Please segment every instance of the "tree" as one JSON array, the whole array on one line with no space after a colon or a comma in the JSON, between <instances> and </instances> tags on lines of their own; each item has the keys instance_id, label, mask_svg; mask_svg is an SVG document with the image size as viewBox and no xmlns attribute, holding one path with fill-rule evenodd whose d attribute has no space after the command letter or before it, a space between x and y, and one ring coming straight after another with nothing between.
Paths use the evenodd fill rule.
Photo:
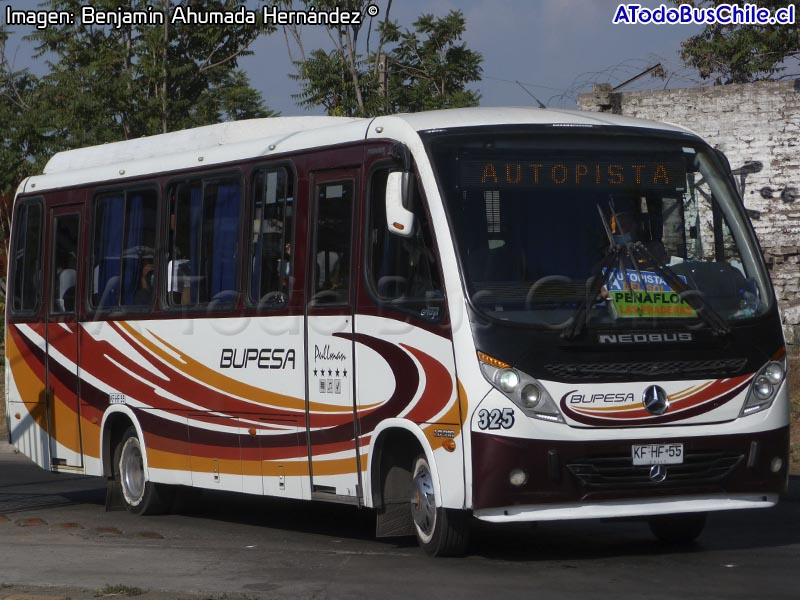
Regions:
<instances>
[{"instance_id":1,"label":"tree","mask_svg":"<svg viewBox=\"0 0 800 600\"><path fill-rule=\"evenodd\" d=\"M124 25L120 27L82 23L78 17L73 24L59 25L36 31L28 37L37 44L38 57L56 57L48 61L51 72L41 79L53 135L63 139L65 147L76 147L149 135L236 118L270 116L259 93L251 87L248 78L238 67L238 59L250 53L248 48L259 35L271 30L262 24L234 26L173 22L172 16L179 5L192 8L198 12L231 10L239 4L233 0L125 0L126 9L142 11L152 9L164 15L163 24ZM79 16L84 0L44 0L40 5L42 9L65 11ZM97 0L91 4L98 11L116 12L122 3L117 0Z\"/></svg>"},{"instance_id":2,"label":"tree","mask_svg":"<svg viewBox=\"0 0 800 600\"><path fill-rule=\"evenodd\" d=\"M3 124L3 134L0 140L0 195L11 196L19 181L42 166L50 152L43 124L37 117L41 112L41 102L39 80L27 70L15 70L7 54L8 35L4 27L0 27L0 120Z\"/></svg>"},{"instance_id":3,"label":"tree","mask_svg":"<svg viewBox=\"0 0 800 600\"><path fill-rule=\"evenodd\" d=\"M738 25L717 23L704 26L704 31L683 42L681 56L686 65L698 69L703 79L712 79L717 83L742 83L773 78L786 70L788 66L800 62L800 29L795 25ZM695 7L709 7L727 3L727 0L672 0L677 4L689 4ZM759 7L773 10L788 6L784 0L764 0L757 3Z\"/></svg>"},{"instance_id":4,"label":"tree","mask_svg":"<svg viewBox=\"0 0 800 600\"><path fill-rule=\"evenodd\" d=\"M173 23L166 17L161 24L112 26L81 23L79 16L85 0L44 0L39 3L41 9L63 11L76 15L75 24L51 25L27 36L37 47L37 56L46 59L49 72L38 78L26 70L16 70L7 54L8 35L5 27L0 24L0 120L3 124L3 136L0 145L0 197L11 198L19 182L25 177L41 171L49 157L61 150L133 138L227 120L271 116L260 95L237 65L239 58L248 54L250 45L260 35L275 30L264 25L231 26ZM152 10L172 16L177 6L190 7L197 12L232 9L239 4L233 0L95 0L90 4L98 11L116 13L123 6L129 10ZM7 244L7 235L8 206L0 204L0 235Z\"/></svg>"},{"instance_id":5,"label":"tree","mask_svg":"<svg viewBox=\"0 0 800 600\"><path fill-rule=\"evenodd\" d=\"M376 5L365 0L319 0L313 3L320 11L335 9L357 11L363 16L360 23L330 25L327 29L333 48L329 50L317 49L306 53L301 27L297 25L283 26L290 57L298 70L293 77L301 82L301 92L294 97L300 105L308 107L322 106L330 115L371 116L396 112L411 112L440 108L478 105L479 94L465 88L468 84L480 80L482 56L468 48L461 40L467 25L461 11L452 11L442 18L427 14L420 16L413 24L414 30L404 29L390 19L392 0L387 1L380 20L368 14L368 7ZM307 11L312 4L311 0L290 1L276 2L285 9L301 3Z\"/></svg>"},{"instance_id":6,"label":"tree","mask_svg":"<svg viewBox=\"0 0 800 600\"><path fill-rule=\"evenodd\" d=\"M482 58L480 54L467 49L465 43L457 44L466 29L466 22L461 11L452 11L442 19L429 14L422 15L413 24L415 31L396 32L387 39L398 43L388 56L390 110L408 112L478 105L480 96L476 92L466 89L466 83L480 80Z\"/></svg>"}]
</instances>

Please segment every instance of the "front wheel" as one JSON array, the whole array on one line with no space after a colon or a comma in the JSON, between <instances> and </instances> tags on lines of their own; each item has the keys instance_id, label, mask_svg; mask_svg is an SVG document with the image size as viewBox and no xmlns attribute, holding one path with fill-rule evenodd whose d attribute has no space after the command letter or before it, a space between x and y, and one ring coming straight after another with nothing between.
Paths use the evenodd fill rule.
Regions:
<instances>
[{"instance_id":1,"label":"front wheel","mask_svg":"<svg viewBox=\"0 0 800 600\"><path fill-rule=\"evenodd\" d=\"M119 488L121 498L128 511L138 515L159 514L165 512L169 505L168 490L165 486L151 482L147 479L143 464L143 454L142 447L134 427L130 427L123 435L115 450L114 467L115 480Z\"/></svg>"},{"instance_id":2,"label":"front wheel","mask_svg":"<svg viewBox=\"0 0 800 600\"><path fill-rule=\"evenodd\" d=\"M663 516L653 517L649 520L649 524L651 531L659 541L669 544L689 544L695 541L700 535L705 527L706 519L706 513L688 513L690 514L667 515Z\"/></svg>"},{"instance_id":3,"label":"front wheel","mask_svg":"<svg viewBox=\"0 0 800 600\"><path fill-rule=\"evenodd\" d=\"M469 514L465 511L437 507L432 475L427 459L423 454L414 460L413 475L413 486L411 502L411 511L417 538L420 545L431 556L460 556L465 553L469 538Z\"/></svg>"}]
</instances>

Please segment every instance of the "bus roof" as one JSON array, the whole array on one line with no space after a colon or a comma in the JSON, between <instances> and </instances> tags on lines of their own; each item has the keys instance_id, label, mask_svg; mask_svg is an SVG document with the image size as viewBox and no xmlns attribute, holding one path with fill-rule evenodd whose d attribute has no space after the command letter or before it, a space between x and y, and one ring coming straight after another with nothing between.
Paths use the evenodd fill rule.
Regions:
<instances>
[{"instance_id":1,"label":"bus roof","mask_svg":"<svg viewBox=\"0 0 800 600\"><path fill-rule=\"evenodd\" d=\"M317 116L264 118L229 122L56 153L48 162L42 175L31 177L21 183L18 192L37 192L49 189L142 176L202 166L207 166L295 150L319 147L371 138L391 137L400 132L407 134L422 131L489 125L514 125L613 126L645 128L686 133L693 133L677 126L602 113L557 109L476 107L385 116L373 119Z\"/></svg>"}]
</instances>

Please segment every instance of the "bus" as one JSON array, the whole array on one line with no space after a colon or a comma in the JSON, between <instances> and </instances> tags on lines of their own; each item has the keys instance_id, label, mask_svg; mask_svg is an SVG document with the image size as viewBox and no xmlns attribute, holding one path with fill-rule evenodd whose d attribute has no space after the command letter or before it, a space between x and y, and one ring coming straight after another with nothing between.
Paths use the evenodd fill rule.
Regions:
<instances>
[{"instance_id":1,"label":"bus","mask_svg":"<svg viewBox=\"0 0 800 600\"><path fill-rule=\"evenodd\" d=\"M370 118L284 117L226 123L58 153L38 175L23 181L15 198L8 279L5 385L9 441L43 469L104 477L126 508L136 514L164 512L179 486L350 504L375 510L377 536L413 535L432 556L464 554L474 520L496 523L623 517L646 520L657 539L689 543L701 533L708 512L774 506L787 487L789 426L786 353L777 302L759 245L724 155L684 128L606 114L523 108L469 108Z\"/></svg>"}]
</instances>

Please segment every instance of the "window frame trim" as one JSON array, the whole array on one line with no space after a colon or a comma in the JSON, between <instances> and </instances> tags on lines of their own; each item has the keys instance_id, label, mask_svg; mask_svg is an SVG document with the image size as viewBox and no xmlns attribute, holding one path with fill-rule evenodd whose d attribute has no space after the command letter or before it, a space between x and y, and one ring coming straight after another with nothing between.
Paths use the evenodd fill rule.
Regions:
<instances>
[{"instance_id":1,"label":"window frame trim","mask_svg":"<svg viewBox=\"0 0 800 600\"><path fill-rule=\"evenodd\" d=\"M273 162L254 165L249 175L250 188L247 197L246 216L247 222L245 223L246 231L245 245L246 247L245 266L249 265L255 255L251 253L250 237L253 233L254 205L256 190L254 183L257 176L261 173L266 173L283 169L286 173L288 181L292 182L294 212L292 219L292 226L291 237L292 253L290 259L290 278L296 278L296 269L298 217L298 179L296 166L293 160L286 159ZM242 294L246 308L266 311L270 313L286 309L292 302L294 294L294 287L290 284L287 289L285 302L279 305L269 306L262 306L250 297L253 275L253 268L246 268L244 273Z\"/></svg>"},{"instance_id":2,"label":"window frame trim","mask_svg":"<svg viewBox=\"0 0 800 600\"><path fill-rule=\"evenodd\" d=\"M92 301L93 272L94 268L98 197L119 192L123 194L122 245L124 245L125 228L127 217L127 207L128 195L133 192L150 190L155 192L156 200L156 214L154 254L154 266L156 274L155 282L158 289L159 281L158 274L160 269L161 225L163 218L163 195L161 186L157 182L148 181L129 186L122 185L108 186L95 189L89 202L89 225L90 229L89 254L86 271L84 275L86 279L84 292L87 310L90 314L101 315L148 314L158 308L157 300L158 296L154 294L153 301L149 306L139 305L123 305L119 303L114 306L97 306ZM120 273L122 273L122 256L120 256ZM122 289L120 285L120 301L122 294Z\"/></svg>"},{"instance_id":3,"label":"window frame trim","mask_svg":"<svg viewBox=\"0 0 800 600\"><path fill-rule=\"evenodd\" d=\"M18 207L36 205L40 206L40 235L39 246L40 268L42 275L42 283L44 283L46 270L44 252L45 247L46 211L47 205L44 195L39 195L19 199L14 203L12 218L12 236L9 247L11 251L9 258L9 268L13 259L15 246L19 238L18 222L14 220ZM6 299L6 304L9 310L9 316L19 319L30 319L36 317L40 312L43 305L43 288L41 284L34 309L14 309L14 295L17 283L16 278L12 278L11 285L7 291L11 293L11 303L8 302L8 292Z\"/></svg>"},{"instance_id":4,"label":"window frame trim","mask_svg":"<svg viewBox=\"0 0 800 600\"><path fill-rule=\"evenodd\" d=\"M163 273L159 272L161 284L159 288L158 301L161 308L164 312L173 314L211 312L229 312L237 309L241 303L243 294L242 287L242 252L244 220L248 209L246 203L250 192L247 178L242 168L229 168L219 170L189 173L174 177L165 182L163 187L164 207L162 212L164 222L161 228L162 238L159 255L163 257ZM173 215L171 193L179 186L199 181L201 185L201 196L205 212L205 189L209 182L236 179L241 187L240 206L237 230L237 251L239 255L236 264L237 271L236 276L236 300L212 305L210 301L185 305L172 303L166 288L167 275L166 271L170 253L174 245L174 240L170 240L170 223Z\"/></svg>"},{"instance_id":5,"label":"window frame trim","mask_svg":"<svg viewBox=\"0 0 800 600\"><path fill-rule=\"evenodd\" d=\"M372 203L373 179L375 173L381 170L391 171L393 167L402 171L402 166L394 159L388 158L374 163L369 170L366 176L365 205L364 209L362 263L363 267L362 276L367 294L377 307L383 310L391 310L432 325L440 325L447 322L448 308L447 297L441 262L441 256L432 217L416 164L413 160L411 166L420 200L422 210L429 226L432 246L430 250L434 252L437 258L436 269L442 292L441 312L436 319L425 319L419 316L419 310L413 310L405 304L393 304L380 296L373 282L372 269L372 261L369 235L373 210Z\"/></svg>"},{"instance_id":6,"label":"window frame trim","mask_svg":"<svg viewBox=\"0 0 800 600\"><path fill-rule=\"evenodd\" d=\"M358 213L359 203L362 197L358 196L361 189L362 165L357 167L339 167L316 172L323 174L321 182L319 177L310 180L311 195L310 199L312 203L310 207L313 211L313 223L309 220L308 234L312 236L313 244L306 261L309 267L306 277L307 281L308 307L312 310L334 308L353 307L357 287L358 269L353 269L353 258L358 255L357 248L359 240L355 235L358 230ZM314 298L317 292L327 290L316 290L316 258L318 253L320 200L318 192L322 187L343 182L351 182L353 187L350 211L350 221L348 263L348 287L346 297L342 302L320 302ZM348 173L339 177L332 177L328 179L326 175L334 172Z\"/></svg>"}]
</instances>

